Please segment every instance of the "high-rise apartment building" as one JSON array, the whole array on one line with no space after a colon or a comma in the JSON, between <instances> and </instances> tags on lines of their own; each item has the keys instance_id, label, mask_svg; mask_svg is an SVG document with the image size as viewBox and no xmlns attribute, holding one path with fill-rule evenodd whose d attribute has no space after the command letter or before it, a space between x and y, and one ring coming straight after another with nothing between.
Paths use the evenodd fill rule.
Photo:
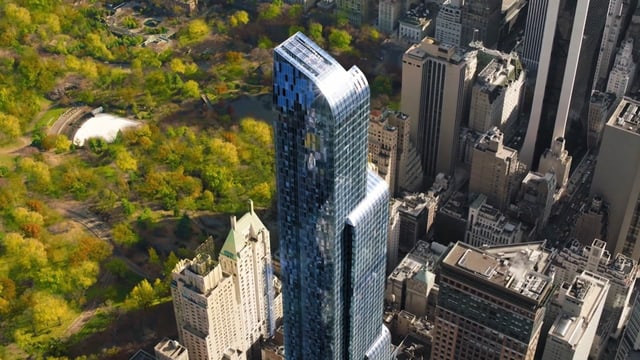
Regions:
<instances>
[{"instance_id":1,"label":"high-rise apartment building","mask_svg":"<svg viewBox=\"0 0 640 360\"><path fill-rule=\"evenodd\" d=\"M591 89L593 69L605 18L606 0L560 0L556 1L540 0L529 3L531 12L527 19L532 23L526 25L525 38L532 38L525 41L523 56L525 63L535 63L537 54L537 70L532 105L527 132L520 154L523 162L534 168L535 158L556 139L565 137L565 132L568 121L586 119L588 102Z\"/></svg>"},{"instance_id":2,"label":"high-rise apartment building","mask_svg":"<svg viewBox=\"0 0 640 360\"><path fill-rule=\"evenodd\" d=\"M636 70L636 64L633 58L633 51L634 43L632 38L627 38L622 44L620 49L617 53L613 67L610 72L607 84L606 91L612 93L616 94L617 97L621 97L627 94L634 82Z\"/></svg>"},{"instance_id":3,"label":"high-rise apartment building","mask_svg":"<svg viewBox=\"0 0 640 360\"><path fill-rule=\"evenodd\" d=\"M604 308L606 296L609 289L608 279L586 271L579 275L570 283L566 284L567 288L560 288L560 298L558 302L562 305L562 310L551 327L547 337L542 358L546 360L583 360L589 358L590 351L596 335L596 331Z\"/></svg>"},{"instance_id":4,"label":"high-rise apartment building","mask_svg":"<svg viewBox=\"0 0 640 360\"><path fill-rule=\"evenodd\" d=\"M533 359L540 336L546 306L551 296L553 287L551 278L543 274L548 266L549 252L545 250L543 242L483 248L478 248L458 242L450 250L441 262L440 284L433 335L431 359Z\"/></svg>"},{"instance_id":5,"label":"high-rise apartment building","mask_svg":"<svg viewBox=\"0 0 640 360\"><path fill-rule=\"evenodd\" d=\"M438 173L453 174L458 145L460 125L467 112L470 88L476 69L476 52L461 54L453 46L439 43L431 38L425 38L422 42L409 48L403 56L401 110L412 118L410 138L415 145L422 162L422 167L426 177L432 180Z\"/></svg>"},{"instance_id":6,"label":"high-rise apartment building","mask_svg":"<svg viewBox=\"0 0 640 360\"><path fill-rule=\"evenodd\" d=\"M464 0L445 0L442 5L436 19L435 38L438 41L444 44L448 44L459 48L463 45L461 41L462 37L462 7L464 4Z\"/></svg>"},{"instance_id":7,"label":"high-rise apartment building","mask_svg":"<svg viewBox=\"0 0 640 360\"><path fill-rule=\"evenodd\" d=\"M587 145L590 150L595 150L599 147L604 127L606 123L615 109L616 99L617 99L615 94L594 90L592 93L589 106L587 138Z\"/></svg>"},{"instance_id":8,"label":"high-rise apartment building","mask_svg":"<svg viewBox=\"0 0 640 360\"><path fill-rule=\"evenodd\" d=\"M390 357L390 334L382 322L389 197L387 184L367 168L367 133L370 111L370 90L364 74L356 67L346 70L326 52L301 33L296 33L274 49L274 65L273 104L279 115L275 125L276 169L283 294L285 351L288 359L386 359Z\"/></svg>"},{"instance_id":9,"label":"high-rise apartment building","mask_svg":"<svg viewBox=\"0 0 640 360\"><path fill-rule=\"evenodd\" d=\"M624 31L625 20L630 10L630 4L629 0L610 0L608 6L605 25L598 56L597 66L596 66L593 85L594 89L600 90L604 88L614 59L614 54L622 35Z\"/></svg>"},{"instance_id":10,"label":"high-rise apartment building","mask_svg":"<svg viewBox=\"0 0 640 360\"><path fill-rule=\"evenodd\" d=\"M275 327L274 309L273 308L274 298L272 286L271 259L269 232L254 212L251 204L251 210L238 220L231 218L231 229L220 252L218 266L214 262L209 251L199 251L195 258L182 260L178 263L173 271L171 289L180 342L188 349L189 359L220 359L225 354L247 354L250 348L262 338L271 335Z\"/></svg>"},{"instance_id":11,"label":"high-rise apartment building","mask_svg":"<svg viewBox=\"0 0 640 360\"><path fill-rule=\"evenodd\" d=\"M510 219L498 209L492 206L487 203L487 197L483 194L479 194L469 205L469 209L466 234L465 235L465 243L478 247L485 245L507 245L521 243L523 235L523 230L520 222Z\"/></svg>"},{"instance_id":12,"label":"high-rise apartment building","mask_svg":"<svg viewBox=\"0 0 640 360\"><path fill-rule=\"evenodd\" d=\"M512 149L503 145L503 133L495 127L485 133L476 144L473 151L471 169L469 181L469 192L485 194L489 204L503 210L509 206L518 189L520 183L526 172L525 166L520 163L517 150Z\"/></svg>"},{"instance_id":13,"label":"high-rise apartment building","mask_svg":"<svg viewBox=\"0 0 640 360\"><path fill-rule=\"evenodd\" d=\"M511 54L504 54L500 53L495 56L479 73L473 86L472 91L469 118L469 128L481 132L485 132L496 126L505 133L509 133L518 116L518 112L524 87L525 73L518 57L515 53ZM485 52L484 56L492 56Z\"/></svg>"},{"instance_id":14,"label":"high-rise apartment building","mask_svg":"<svg viewBox=\"0 0 640 360\"><path fill-rule=\"evenodd\" d=\"M607 230L607 248L614 253L621 253L635 259L640 259L640 193L640 102L624 97L605 126L602 142L598 156L591 188L591 195L601 195L603 200L609 204L608 212L609 216Z\"/></svg>"},{"instance_id":15,"label":"high-rise apartment building","mask_svg":"<svg viewBox=\"0 0 640 360\"><path fill-rule=\"evenodd\" d=\"M395 31L397 24L398 20L402 14L404 10L404 0L380 0L378 7L378 29L382 32L386 34L391 34Z\"/></svg>"},{"instance_id":16,"label":"high-rise apartment building","mask_svg":"<svg viewBox=\"0 0 640 360\"><path fill-rule=\"evenodd\" d=\"M368 161L375 165L378 175L386 181L392 194L395 194L397 188L400 158L397 147L398 137L398 128L388 124L387 119L382 112L378 110L371 111L370 124L368 131Z\"/></svg>"},{"instance_id":17,"label":"high-rise apartment building","mask_svg":"<svg viewBox=\"0 0 640 360\"><path fill-rule=\"evenodd\" d=\"M377 167L378 173L388 184L392 195L397 197L402 189L409 189L413 187L411 183L417 181L411 178L413 170L407 169L410 162L410 148L413 145L409 142L410 120L408 115L396 111L386 110L382 111L374 109L371 113L369 130L368 131L368 143L369 161Z\"/></svg>"}]
</instances>

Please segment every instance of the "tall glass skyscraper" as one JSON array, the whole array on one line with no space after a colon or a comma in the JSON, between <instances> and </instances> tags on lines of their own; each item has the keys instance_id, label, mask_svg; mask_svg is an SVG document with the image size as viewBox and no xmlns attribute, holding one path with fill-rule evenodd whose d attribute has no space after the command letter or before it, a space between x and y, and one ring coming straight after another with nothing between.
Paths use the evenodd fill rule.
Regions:
<instances>
[{"instance_id":1,"label":"tall glass skyscraper","mask_svg":"<svg viewBox=\"0 0 640 360\"><path fill-rule=\"evenodd\" d=\"M286 359L390 359L390 334L382 323L389 193L385 182L367 169L367 132L370 108L370 90L364 74L355 66L347 71L332 57L301 33L297 33L274 49L274 68L273 103L279 115L276 125L276 159L279 223L284 312L285 351Z\"/></svg>"}]
</instances>

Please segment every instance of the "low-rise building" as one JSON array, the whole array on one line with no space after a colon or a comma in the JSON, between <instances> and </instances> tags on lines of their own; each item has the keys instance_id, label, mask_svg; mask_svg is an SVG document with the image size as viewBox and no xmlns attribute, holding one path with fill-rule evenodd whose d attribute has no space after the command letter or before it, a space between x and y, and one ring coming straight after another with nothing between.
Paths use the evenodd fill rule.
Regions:
<instances>
[{"instance_id":1,"label":"low-rise building","mask_svg":"<svg viewBox=\"0 0 640 360\"><path fill-rule=\"evenodd\" d=\"M492 206L487 203L487 197L483 194L478 194L474 201L470 204L468 214L467 228L465 236L465 242L473 246L479 247L485 245L507 245L521 243L523 236L523 230L520 222L508 218L498 209Z\"/></svg>"},{"instance_id":2,"label":"low-rise building","mask_svg":"<svg viewBox=\"0 0 640 360\"><path fill-rule=\"evenodd\" d=\"M434 23L433 16L429 10L422 4L415 5L412 5L410 9L399 19L398 38L410 44L418 44L427 36L431 35L434 31Z\"/></svg>"},{"instance_id":3,"label":"low-rise building","mask_svg":"<svg viewBox=\"0 0 640 360\"><path fill-rule=\"evenodd\" d=\"M435 281L435 268L440 258L446 251L446 247L436 243L428 243L423 241L419 241L414 248L400 263L387 278L385 292L385 302L393 308L399 310L404 310L418 317L427 316L429 299L431 290L436 286Z\"/></svg>"},{"instance_id":4,"label":"low-rise building","mask_svg":"<svg viewBox=\"0 0 640 360\"><path fill-rule=\"evenodd\" d=\"M162 341L160 341L154 348L156 360L189 360L188 350L178 342L165 337Z\"/></svg>"}]
</instances>

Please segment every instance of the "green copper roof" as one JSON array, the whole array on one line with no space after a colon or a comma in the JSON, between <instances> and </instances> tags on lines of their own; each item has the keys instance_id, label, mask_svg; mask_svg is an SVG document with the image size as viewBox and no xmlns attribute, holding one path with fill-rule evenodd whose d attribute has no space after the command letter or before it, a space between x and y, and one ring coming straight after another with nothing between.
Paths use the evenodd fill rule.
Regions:
<instances>
[{"instance_id":1,"label":"green copper roof","mask_svg":"<svg viewBox=\"0 0 640 360\"><path fill-rule=\"evenodd\" d=\"M265 227L253 210L253 204L251 203L250 211L245 214L237 221L234 215L231 219L231 228L221 249L221 254L235 260L240 252L244 247L249 235L254 234Z\"/></svg>"}]
</instances>

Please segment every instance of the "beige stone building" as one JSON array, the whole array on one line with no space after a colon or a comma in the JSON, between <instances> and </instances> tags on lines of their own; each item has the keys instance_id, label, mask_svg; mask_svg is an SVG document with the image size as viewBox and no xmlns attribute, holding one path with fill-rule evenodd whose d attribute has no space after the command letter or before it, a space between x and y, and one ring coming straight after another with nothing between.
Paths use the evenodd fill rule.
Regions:
<instances>
[{"instance_id":1,"label":"beige stone building","mask_svg":"<svg viewBox=\"0 0 640 360\"><path fill-rule=\"evenodd\" d=\"M525 173L525 166L520 163L517 150L512 149L503 145L503 135L501 131L494 127L485 133L476 144L473 152L469 184L469 192L486 194L488 203L502 210L506 209L511 202Z\"/></svg>"},{"instance_id":2,"label":"beige stone building","mask_svg":"<svg viewBox=\"0 0 640 360\"><path fill-rule=\"evenodd\" d=\"M483 69L481 69L473 85L469 117L469 128L481 132L486 132L496 125L503 133L510 134L513 126L518 117L521 99L524 92L525 75L518 54L506 54L495 52L480 52L478 57L493 57Z\"/></svg>"},{"instance_id":3,"label":"beige stone building","mask_svg":"<svg viewBox=\"0 0 640 360\"><path fill-rule=\"evenodd\" d=\"M556 178L556 187L561 194L566 187L569 177L572 159L565 147L565 139L562 137L557 137L552 143L550 148L545 150L540 159L538 168L538 172L543 173L553 173Z\"/></svg>"},{"instance_id":4,"label":"beige stone building","mask_svg":"<svg viewBox=\"0 0 640 360\"><path fill-rule=\"evenodd\" d=\"M476 52L461 53L454 46L442 44L431 38L427 37L420 43L409 48L403 56L401 103L401 111L411 118L411 126L410 139L417 149L425 175L431 181L437 173L453 174L457 154L460 126L468 111L470 90L476 69Z\"/></svg>"},{"instance_id":5,"label":"beige stone building","mask_svg":"<svg viewBox=\"0 0 640 360\"><path fill-rule=\"evenodd\" d=\"M613 253L621 253L635 259L640 259L640 208L638 204L640 197L640 102L629 98L624 98L620 103L605 126L602 142L598 156L591 189L591 195L600 195L605 202L609 204L607 234L607 248Z\"/></svg>"},{"instance_id":6,"label":"beige stone building","mask_svg":"<svg viewBox=\"0 0 640 360\"><path fill-rule=\"evenodd\" d=\"M262 338L270 336L275 329L276 315L282 311L274 309L275 302L271 266L271 258L269 232L255 213L251 204L251 210L239 219L231 217L231 229L220 252L217 264L212 260L210 248L204 246L199 249L195 258L181 260L173 270L171 290L180 341L188 350L189 358L193 360L219 359L225 356L244 360L252 347Z\"/></svg>"},{"instance_id":7,"label":"beige stone building","mask_svg":"<svg viewBox=\"0 0 640 360\"><path fill-rule=\"evenodd\" d=\"M557 300L561 308L560 314L557 316L548 333L542 359L547 360L583 360L589 358L590 351L595 340L599 322L603 313L605 302L609 288L609 281L605 278L589 272L584 271L576 277L572 282L563 284L559 290L559 296Z\"/></svg>"}]
</instances>

